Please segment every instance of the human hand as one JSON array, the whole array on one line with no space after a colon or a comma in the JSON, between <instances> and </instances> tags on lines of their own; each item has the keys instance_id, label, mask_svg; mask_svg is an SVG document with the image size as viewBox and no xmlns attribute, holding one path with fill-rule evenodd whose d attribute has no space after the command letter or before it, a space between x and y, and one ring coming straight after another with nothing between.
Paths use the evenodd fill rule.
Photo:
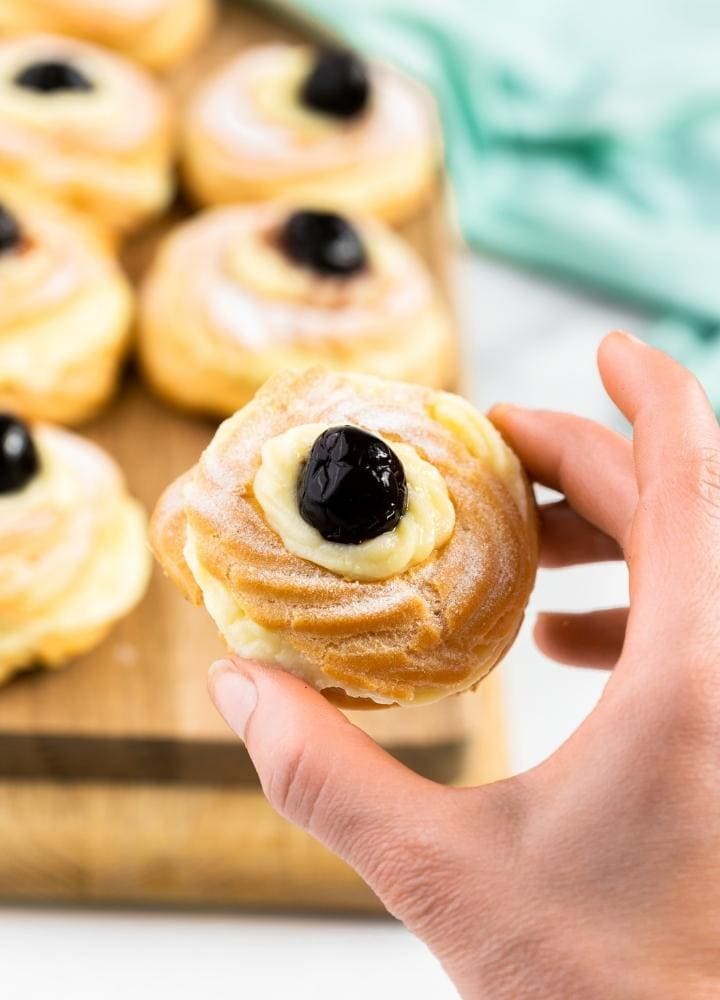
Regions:
<instances>
[{"instance_id":1,"label":"human hand","mask_svg":"<svg viewBox=\"0 0 720 1000\"><path fill-rule=\"evenodd\" d=\"M544 763L523 775L477 789L447 789L415 775L391 758L316 692L287 674L232 657L213 666L209 683L216 706L246 744L271 804L346 859L362 875L390 910L435 951L464 998L618 1000L622 998L705 998L720 993L720 535L720 428L697 380L668 357L623 334L611 334L601 345L598 364L608 393L633 425L633 443L593 422L563 414L498 406L491 415L535 480L562 492L566 500L542 508L542 564L557 566L625 557L630 571L630 609L540 616L535 635L542 650L564 663L615 668L598 706L564 745Z\"/></svg>"}]
</instances>

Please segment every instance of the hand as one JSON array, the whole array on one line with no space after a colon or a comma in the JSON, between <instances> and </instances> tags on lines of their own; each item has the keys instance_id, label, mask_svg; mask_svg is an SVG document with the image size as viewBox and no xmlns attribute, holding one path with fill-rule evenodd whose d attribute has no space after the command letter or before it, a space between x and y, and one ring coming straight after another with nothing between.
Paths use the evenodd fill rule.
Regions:
<instances>
[{"instance_id":1,"label":"hand","mask_svg":"<svg viewBox=\"0 0 720 1000\"><path fill-rule=\"evenodd\" d=\"M535 480L562 492L566 499L541 510L543 565L557 566L625 557L630 571L630 609L541 616L535 631L540 648L562 662L615 669L594 712L550 759L526 774L479 789L449 789L418 777L393 760L314 691L292 677L249 661L224 660L211 671L211 691L221 714L246 743L270 803L351 863L394 914L435 951L464 998L581 1000L637 998L688 1000L720 995L720 429L697 380L668 357L623 334L611 334L599 348L599 366L608 393L634 426L633 442L590 421L564 414L498 407L491 415Z\"/></svg>"}]
</instances>

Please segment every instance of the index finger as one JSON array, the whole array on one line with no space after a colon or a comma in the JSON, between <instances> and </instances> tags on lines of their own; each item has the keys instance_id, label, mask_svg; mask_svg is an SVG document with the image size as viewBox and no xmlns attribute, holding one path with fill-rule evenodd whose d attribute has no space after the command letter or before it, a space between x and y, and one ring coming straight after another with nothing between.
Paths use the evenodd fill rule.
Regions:
<instances>
[{"instance_id":1,"label":"index finger","mask_svg":"<svg viewBox=\"0 0 720 1000\"><path fill-rule=\"evenodd\" d=\"M624 333L616 332L603 339L598 356L600 372L608 393L633 426L633 451L640 495L659 489L675 491L697 509L710 500L720 515L720 429L709 400L698 380L686 369L667 355Z\"/></svg>"},{"instance_id":2,"label":"index finger","mask_svg":"<svg viewBox=\"0 0 720 1000\"><path fill-rule=\"evenodd\" d=\"M695 377L667 355L627 335L614 332L602 342L599 352L599 368L609 395L633 424L633 451L640 497L631 543L631 584L637 597L648 596L656 620L661 620L666 607L665 620L676 620L682 611L695 621L698 614L706 622L710 604L720 596L720 572L717 555L720 538L720 429L706 394Z\"/></svg>"},{"instance_id":3,"label":"index finger","mask_svg":"<svg viewBox=\"0 0 720 1000\"><path fill-rule=\"evenodd\" d=\"M630 442L617 433L587 419L560 412L529 410L504 404L492 409L489 416L506 438L533 479L564 494L572 508L586 520L623 546L631 524L637 502L637 491Z\"/></svg>"}]
</instances>

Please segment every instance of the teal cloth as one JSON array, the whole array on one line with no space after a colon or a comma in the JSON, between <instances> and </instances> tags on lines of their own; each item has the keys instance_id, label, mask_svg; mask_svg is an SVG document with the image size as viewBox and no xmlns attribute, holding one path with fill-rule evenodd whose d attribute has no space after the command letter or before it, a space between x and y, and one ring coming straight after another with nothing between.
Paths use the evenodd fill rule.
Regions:
<instances>
[{"instance_id":1,"label":"teal cloth","mask_svg":"<svg viewBox=\"0 0 720 1000\"><path fill-rule=\"evenodd\" d=\"M720 0L488 0L295 0L295 6L328 24L357 49L388 58L428 84L438 98L445 130L448 162L463 232L470 244L618 293L682 318L658 335L697 368L716 345L708 330L720 324ZM720 361L713 362L714 383L720 403Z\"/></svg>"}]
</instances>

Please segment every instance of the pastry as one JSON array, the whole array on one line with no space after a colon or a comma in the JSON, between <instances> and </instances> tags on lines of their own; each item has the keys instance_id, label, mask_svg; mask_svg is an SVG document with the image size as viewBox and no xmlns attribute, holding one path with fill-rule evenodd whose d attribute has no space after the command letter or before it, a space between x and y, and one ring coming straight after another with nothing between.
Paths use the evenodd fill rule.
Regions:
<instances>
[{"instance_id":1,"label":"pastry","mask_svg":"<svg viewBox=\"0 0 720 1000\"><path fill-rule=\"evenodd\" d=\"M193 602L203 603L232 651L283 667L344 706L419 705L474 686L504 655L518 631L536 571L537 541L534 500L520 463L492 425L461 398L445 392L317 367L301 373L279 373L246 406L223 424L195 467L170 486L158 504L151 525L151 545L169 576Z\"/></svg>"},{"instance_id":2,"label":"pastry","mask_svg":"<svg viewBox=\"0 0 720 1000\"><path fill-rule=\"evenodd\" d=\"M55 667L98 644L115 622L129 612L143 595L149 576L150 562L147 550L145 515L139 504L128 496L119 469L105 451L72 433L42 424L29 427L9 414L0 414L0 683L8 679L13 673L36 664Z\"/></svg>"},{"instance_id":3,"label":"pastry","mask_svg":"<svg viewBox=\"0 0 720 1000\"><path fill-rule=\"evenodd\" d=\"M373 214L395 223L409 217L427 202L434 191L440 158L440 135L431 98L424 88L382 63L365 63L353 53L279 44L254 47L236 57L200 87L185 116L183 135L184 176L196 200L205 205L282 197L297 203L320 205L352 213Z\"/></svg>"},{"instance_id":4,"label":"pastry","mask_svg":"<svg viewBox=\"0 0 720 1000\"><path fill-rule=\"evenodd\" d=\"M128 342L132 315L132 295L127 281L103 240L85 220L0 181L0 410L12 410L28 418L73 423L89 418L103 405L114 390Z\"/></svg>"},{"instance_id":5,"label":"pastry","mask_svg":"<svg viewBox=\"0 0 720 1000\"><path fill-rule=\"evenodd\" d=\"M266 378L280 369L307 367L316 363L443 387L453 385L456 374L455 336L442 299L419 258L398 236L379 223L368 220L351 222L332 213L289 209L275 202L262 205L225 207L209 210L180 226L167 237L146 280L140 299L140 355L146 377L164 398L186 408L226 416L248 401Z\"/></svg>"},{"instance_id":6,"label":"pastry","mask_svg":"<svg viewBox=\"0 0 720 1000\"><path fill-rule=\"evenodd\" d=\"M157 70L167 70L184 59L204 37L212 21L213 0L93 0L0 0L0 34L7 35L38 31L50 31L82 38L118 51L124 55Z\"/></svg>"},{"instance_id":7,"label":"pastry","mask_svg":"<svg viewBox=\"0 0 720 1000\"><path fill-rule=\"evenodd\" d=\"M42 190L83 210L114 229L127 230L166 206L172 194L170 166L171 136L168 104L157 83L145 72L106 50L74 39L50 35L31 35L0 41L0 179L17 181Z\"/></svg>"}]
</instances>

